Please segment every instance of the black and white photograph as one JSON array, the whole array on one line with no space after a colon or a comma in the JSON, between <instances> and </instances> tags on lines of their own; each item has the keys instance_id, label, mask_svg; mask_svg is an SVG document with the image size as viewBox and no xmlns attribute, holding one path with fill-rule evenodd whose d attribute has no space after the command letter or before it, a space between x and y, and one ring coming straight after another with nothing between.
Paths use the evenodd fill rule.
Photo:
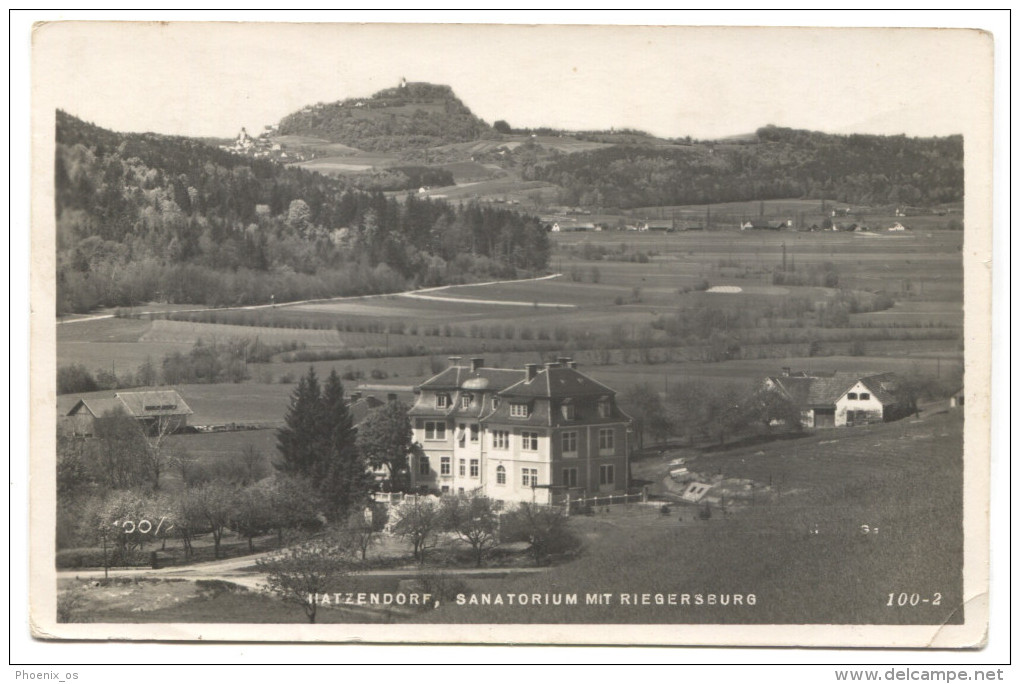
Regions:
<instances>
[{"instance_id":1,"label":"black and white photograph","mask_svg":"<svg viewBox=\"0 0 1020 684\"><path fill-rule=\"evenodd\" d=\"M988 626L991 281L992 36L966 29L58 21L35 26L32 42L32 273L31 620L37 639L980 648Z\"/></svg>"}]
</instances>

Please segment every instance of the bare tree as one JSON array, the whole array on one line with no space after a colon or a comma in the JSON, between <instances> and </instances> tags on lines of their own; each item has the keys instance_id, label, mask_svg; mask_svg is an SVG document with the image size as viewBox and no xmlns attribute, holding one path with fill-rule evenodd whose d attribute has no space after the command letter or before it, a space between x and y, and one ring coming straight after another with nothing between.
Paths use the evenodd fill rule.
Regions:
<instances>
[{"instance_id":1,"label":"bare tree","mask_svg":"<svg viewBox=\"0 0 1020 684\"><path fill-rule=\"evenodd\" d=\"M396 522L393 526L394 533L412 542L414 556L420 563L424 563L425 553L428 547L435 545L441 521L439 507L432 499L414 497L405 499L396 509L393 514Z\"/></svg>"},{"instance_id":2,"label":"bare tree","mask_svg":"<svg viewBox=\"0 0 1020 684\"><path fill-rule=\"evenodd\" d=\"M452 532L471 546L475 555L476 566L480 567L486 551L496 545L499 523L493 500L480 495L443 498L441 510L442 525L445 530Z\"/></svg>"},{"instance_id":3,"label":"bare tree","mask_svg":"<svg viewBox=\"0 0 1020 684\"><path fill-rule=\"evenodd\" d=\"M358 550L362 561L366 559L368 549L379 540L379 535L388 521L388 515L384 506L367 506L364 510L351 512L342 533L349 544Z\"/></svg>"},{"instance_id":4,"label":"bare tree","mask_svg":"<svg viewBox=\"0 0 1020 684\"><path fill-rule=\"evenodd\" d=\"M528 542L536 566L540 565L552 554L563 553L576 549L580 542L568 527L568 520L562 509L526 503L522 503L504 518L503 538L507 540Z\"/></svg>"},{"instance_id":5,"label":"bare tree","mask_svg":"<svg viewBox=\"0 0 1020 684\"><path fill-rule=\"evenodd\" d=\"M256 567L266 575L267 590L285 602L301 606L310 623L315 623L319 605L329 601L330 591L339 585L341 580L353 572L353 561L344 549L333 543L318 541L304 544L288 549L273 556L256 560Z\"/></svg>"}]
</instances>

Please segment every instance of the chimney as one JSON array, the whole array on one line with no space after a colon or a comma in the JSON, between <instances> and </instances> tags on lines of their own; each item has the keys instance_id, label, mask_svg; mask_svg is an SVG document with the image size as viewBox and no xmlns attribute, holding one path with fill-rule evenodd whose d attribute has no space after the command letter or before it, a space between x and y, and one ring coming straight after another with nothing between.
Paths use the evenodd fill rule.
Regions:
<instances>
[{"instance_id":1,"label":"chimney","mask_svg":"<svg viewBox=\"0 0 1020 684\"><path fill-rule=\"evenodd\" d=\"M484 363L484 358L479 357L475 357L471 359L471 371L476 371L483 367Z\"/></svg>"},{"instance_id":2,"label":"chimney","mask_svg":"<svg viewBox=\"0 0 1020 684\"><path fill-rule=\"evenodd\" d=\"M387 393L387 402L392 403L396 402L397 400L397 395L398 394L390 392L392 393Z\"/></svg>"},{"instance_id":3,"label":"chimney","mask_svg":"<svg viewBox=\"0 0 1020 684\"><path fill-rule=\"evenodd\" d=\"M544 365L546 369L547 370L558 367L560 365L556 362L545 362Z\"/></svg>"},{"instance_id":4,"label":"chimney","mask_svg":"<svg viewBox=\"0 0 1020 684\"><path fill-rule=\"evenodd\" d=\"M578 363L577 362L573 360L569 360L567 363L568 367L572 369L576 369L578 367Z\"/></svg>"},{"instance_id":5,"label":"chimney","mask_svg":"<svg viewBox=\"0 0 1020 684\"><path fill-rule=\"evenodd\" d=\"M360 400L362 396L361 392L353 392L351 393L350 394L350 398L351 404Z\"/></svg>"},{"instance_id":6,"label":"chimney","mask_svg":"<svg viewBox=\"0 0 1020 684\"><path fill-rule=\"evenodd\" d=\"M561 356L557 358L557 363L562 366L567 367L570 363L572 359L568 356Z\"/></svg>"},{"instance_id":7,"label":"chimney","mask_svg":"<svg viewBox=\"0 0 1020 684\"><path fill-rule=\"evenodd\" d=\"M529 363L530 364L525 364L526 380L530 382L534 379L537 373L537 364Z\"/></svg>"},{"instance_id":8,"label":"chimney","mask_svg":"<svg viewBox=\"0 0 1020 684\"><path fill-rule=\"evenodd\" d=\"M782 367L781 372L782 370L782 376L785 377L790 377L791 375L791 368L789 367Z\"/></svg>"},{"instance_id":9,"label":"chimney","mask_svg":"<svg viewBox=\"0 0 1020 684\"><path fill-rule=\"evenodd\" d=\"M459 363L461 359L461 357L457 356L451 356L447 358L450 362L450 367L456 367Z\"/></svg>"}]
</instances>

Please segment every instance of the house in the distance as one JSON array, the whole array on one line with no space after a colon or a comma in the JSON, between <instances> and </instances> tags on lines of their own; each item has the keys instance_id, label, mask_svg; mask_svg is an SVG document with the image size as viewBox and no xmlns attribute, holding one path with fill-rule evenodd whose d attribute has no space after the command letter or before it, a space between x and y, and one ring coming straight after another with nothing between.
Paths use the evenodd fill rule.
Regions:
<instances>
[{"instance_id":1,"label":"house in the distance","mask_svg":"<svg viewBox=\"0 0 1020 684\"><path fill-rule=\"evenodd\" d=\"M898 382L895 373L864 374L840 371L829 375L792 371L784 367L782 375L770 377L765 380L765 388L780 392L800 410L802 424L806 427L818 428L852 426L896 420L909 414L913 407L898 393Z\"/></svg>"},{"instance_id":2,"label":"house in the distance","mask_svg":"<svg viewBox=\"0 0 1020 684\"><path fill-rule=\"evenodd\" d=\"M628 484L630 440L630 419L617 407L614 391L577 370L576 363L566 356L542 366L527 363L522 370L486 367L482 358L471 358L469 365L461 365L459 356L450 358L453 365L420 385L417 399L410 411L415 440L423 446L425 455L412 464L412 485L451 494L478 492L499 500L549 503L599 494L625 492Z\"/></svg>"},{"instance_id":3,"label":"house in the distance","mask_svg":"<svg viewBox=\"0 0 1020 684\"><path fill-rule=\"evenodd\" d=\"M94 432L95 419L121 412L137 420L147 432L176 432L186 428L188 417L194 413L176 390L154 390L152 391L118 392L112 397L82 398L67 413L62 425L66 432L78 436L92 436Z\"/></svg>"}]
</instances>

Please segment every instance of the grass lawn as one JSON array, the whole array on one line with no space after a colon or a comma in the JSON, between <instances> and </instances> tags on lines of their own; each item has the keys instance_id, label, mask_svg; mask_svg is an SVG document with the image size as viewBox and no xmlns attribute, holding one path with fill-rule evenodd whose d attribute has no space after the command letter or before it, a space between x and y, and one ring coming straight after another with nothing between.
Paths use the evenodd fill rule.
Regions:
<instances>
[{"instance_id":1,"label":"grass lawn","mask_svg":"<svg viewBox=\"0 0 1020 684\"><path fill-rule=\"evenodd\" d=\"M511 577L501 582L469 582L472 591L512 593L579 592L579 606L444 606L426 617L439 622L718 623L944 624L962 621L961 420L959 414L940 414L919 423L893 423L860 430L833 430L799 442L782 442L762 448L701 457L733 477L782 478L783 486L778 502L724 515L718 509L709 520L698 520L695 507L673 508L669 517L635 507L573 519L572 524L585 541L584 553L577 560L539 575ZM691 605L621 605L621 595L636 593L690 594ZM918 593L918 606L888 607L889 593ZM584 606L587 592L611 593L610 602ZM728 607L717 604L722 595L730 597ZM733 605L732 596L742 595L742 605ZM707 595L715 593L717 605L709 605ZM754 605L748 605L747 594L754 594Z\"/></svg>"}]
</instances>

